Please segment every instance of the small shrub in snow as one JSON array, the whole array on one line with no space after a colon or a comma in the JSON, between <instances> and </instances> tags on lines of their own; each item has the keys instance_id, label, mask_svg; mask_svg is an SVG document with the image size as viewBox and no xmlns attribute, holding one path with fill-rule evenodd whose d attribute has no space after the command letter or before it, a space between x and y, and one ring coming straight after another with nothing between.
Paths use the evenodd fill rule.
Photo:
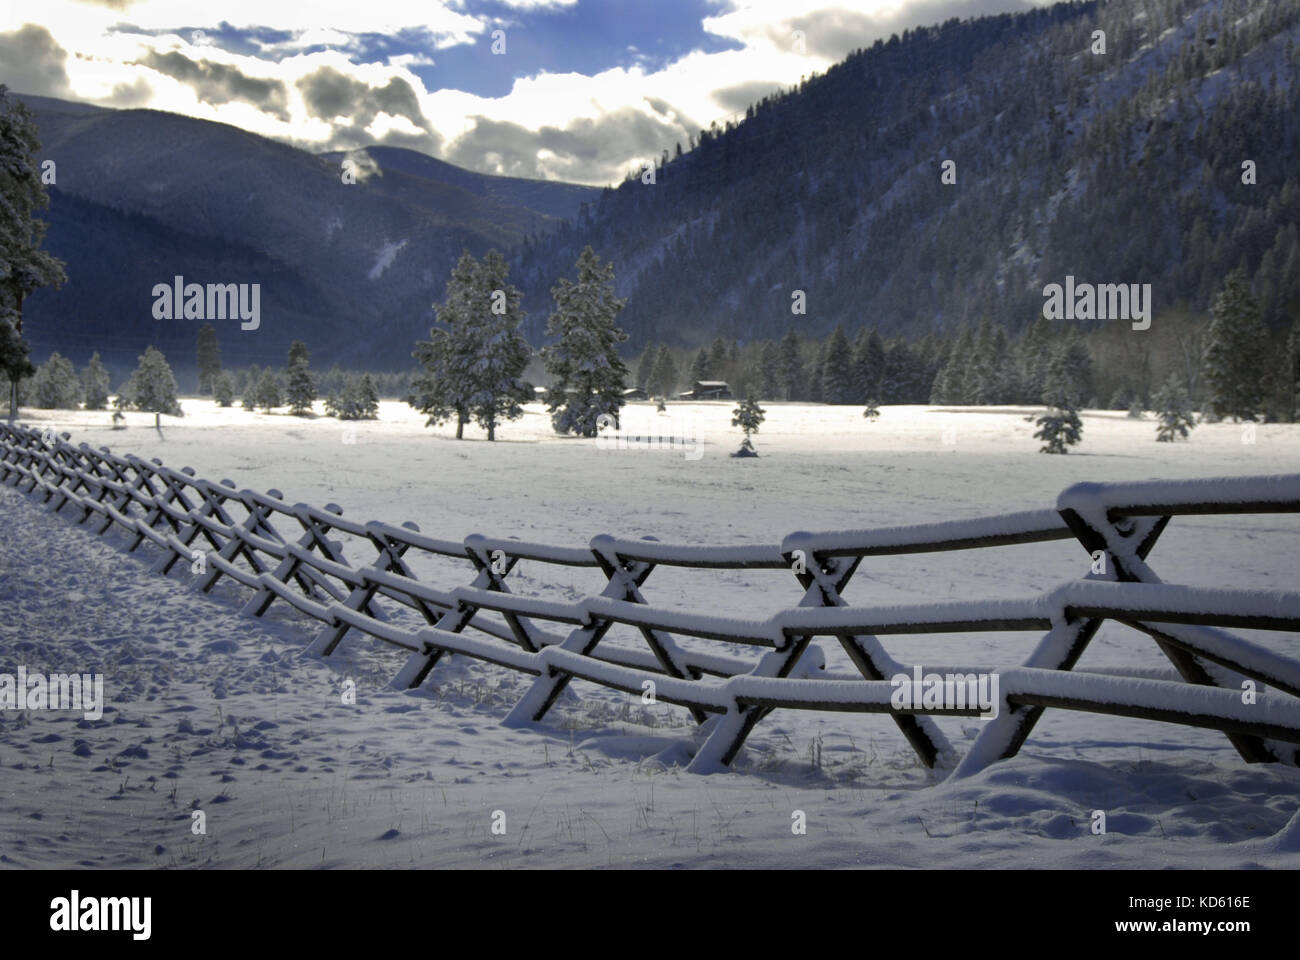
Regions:
<instances>
[{"instance_id":1,"label":"small shrub in snow","mask_svg":"<svg viewBox=\"0 0 1300 960\"><path fill-rule=\"evenodd\" d=\"M1186 391L1176 376L1172 374L1153 399L1158 413L1157 442L1172 442L1180 436L1186 438L1196 424L1195 416L1191 409Z\"/></svg>"},{"instance_id":2,"label":"small shrub in snow","mask_svg":"<svg viewBox=\"0 0 1300 960\"><path fill-rule=\"evenodd\" d=\"M744 433L744 437L741 447L733 456L743 457L748 456L757 456L750 438L750 434L758 432L759 428L765 417L765 412L754 397L752 391L748 391L745 397L733 411L732 425L741 427Z\"/></svg>"},{"instance_id":3,"label":"small shrub in snow","mask_svg":"<svg viewBox=\"0 0 1300 960\"><path fill-rule=\"evenodd\" d=\"M1039 428L1033 437L1045 441L1039 452L1054 454L1068 454L1068 447L1079 443L1082 435L1082 425L1072 398L1061 391L1049 406L1047 411L1034 422Z\"/></svg>"}]
</instances>

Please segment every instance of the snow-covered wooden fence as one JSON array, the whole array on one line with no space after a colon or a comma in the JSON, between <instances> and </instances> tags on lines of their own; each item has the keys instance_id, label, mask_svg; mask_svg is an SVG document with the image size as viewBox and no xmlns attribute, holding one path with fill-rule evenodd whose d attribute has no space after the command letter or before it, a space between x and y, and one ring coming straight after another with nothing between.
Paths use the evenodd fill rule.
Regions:
<instances>
[{"instance_id":1,"label":"snow-covered wooden fence","mask_svg":"<svg viewBox=\"0 0 1300 960\"><path fill-rule=\"evenodd\" d=\"M124 530L132 552L148 541L158 549L157 572L197 563L196 588L208 592L224 576L250 590L245 612L260 617L279 599L322 624L307 652L328 659L352 634L367 635L407 652L392 685L403 689L422 686L443 656L457 653L536 677L504 721L515 726L540 721L574 678L640 695L651 683L656 700L680 705L709 730L688 769L708 773L730 765L753 727L775 709L887 713L925 764L967 775L1018 752L1044 710L1052 708L1143 718L1222 731L1247 762L1300 762L1300 662L1224 628L1300 632L1300 593L1195 588L1161 583L1147 558L1173 516L1300 512L1300 475L1121 484L1078 484L1061 493L1055 508L986 518L883 529L790 534L782 543L759 546L678 545L597 535L584 549L473 535L460 542L426 537L414 523L351 522L337 505L288 504L278 490L259 493L131 456L122 457L24 426L0 425L0 477L98 532ZM993 547L1052 540L1076 541L1089 556L1086 577L1030 599L854 607L842 595L864 558ZM892 679L913 669L892 659L877 639L887 634L1036 631L1044 637L1023 665L999 671L998 712L959 761L932 716L975 716L981 708L894 704ZM729 570L766 569L790 572L804 594L796 605L760 621L655 607L642 592L648 578L660 566ZM1073 670L1088 643L1107 619L1147 634L1183 679L1157 680ZM512 592L509 577L520 563L596 568L606 581L600 593L567 603ZM409 561L422 555L469 562L472 582L446 591L418 579ZM826 678L807 651L817 636L836 639L861 676ZM612 628L631 627L646 649L600 643ZM361 566L345 558L359 544L369 544L374 560ZM974 668L930 666L926 673L971 676ZM726 642L729 648L702 649L691 638Z\"/></svg>"}]
</instances>

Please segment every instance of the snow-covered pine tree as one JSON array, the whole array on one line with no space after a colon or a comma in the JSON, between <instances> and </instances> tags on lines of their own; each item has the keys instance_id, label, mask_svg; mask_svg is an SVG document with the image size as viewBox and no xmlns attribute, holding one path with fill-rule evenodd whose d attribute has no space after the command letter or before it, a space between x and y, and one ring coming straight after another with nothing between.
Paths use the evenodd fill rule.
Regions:
<instances>
[{"instance_id":1,"label":"snow-covered pine tree","mask_svg":"<svg viewBox=\"0 0 1300 960\"><path fill-rule=\"evenodd\" d=\"M848 339L842 326L837 325L830 337L826 345L821 373L822 381L822 401L831 404L846 404L852 401L853 384L852 353Z\"/></svg>"},{"instance_id":2,"label":"snow-covered pine tree","mask_svg":"<svg viewBox=\"0 0 1300 960\"><path fill-rule=\"evenodd\" d=\"M271 413L273 409L283 403L283 399L280 381L272 368L267 367L261 374L253 390L254 402L256 407L263 409L267 413Z\"/></svg>"},{"instance_id":3,"label":"snow-covered pine tree","mask_svg":"<svg viewBox=\"0 0 1300 960\"><path fill-rule=\"evenodd\" d=\"M1152 399L1158 414L1157 442L1173 442L1179 437L1187 437L1189 432L1196 424L1195 417L1186 391L1177 375L1171 374Z\"/></svg>"},{"instance_id":4,"label":"snow-covered pine tree","mask_svg":"<svg viewBox=\"0 0 1300 960\"><path fill-rule=\"evenodd\" d=\"M241 390L241 404L245 410L254 411L257 405L257 387L261 377L261 369L255 364L250 366L245 375Z\"/></svg>"},{"instance_id":5,"label":"snow-covered pine tree","mask_svg":"<svg viewBox=\"0 0 1300 960\"><path fill-rule=\"evenodd\" d=\"M1040 452L1055 454L1067 454L1069 446L1077 445L1081 440L1082 427L1073 395L1065 389L1058 389L1050 398L1047 411L1034 422L1040 428L1034 435L1035 439L1044 440L1044 445L1040 448Z\"/></svg>"},{"instance_id":6,"label":"snow-covered pine tree","mask_svg":"<svg viewBox=\"0 0 1300 960\"><path fill-rule=\"evenodd\" d=\"M651 380L651 392L663 398L673 398L678 384L678 374L675 361L666 345L660 345L654 365Z\"/></svg>"},{"instance_id":7,"label":"snow-covered pine tree","mask_svg":"<svg viewBox=\"0 0 1300 960\"><path fill-rule=\"evenodd\" d=\"M17 332L13 323L8 319L0 316L0 371L10 383L10 420L17 416L18 394L18 382L36 373L28 355L28 344Z\"/></svg>"},{"instance_id":8,"label":"snow-covered pine tree","mask_svg":"<svg viewBox=\"0 0 1300 960\"><path fill-rule=\"evenodd\" d=\"M749 437L754 433L758 432L761 424L765 419L765 411L759 404L751 391L745 397L733 411L732 426L738 426L742 429L744 436L740 449L731 456L740 457L758 456Z\"/></svg>"},{"instance_id":9,"label":"snow-covered pine tree","mask_svg":"<svg viewBox=\"0 0 1300 960\"><path fill-rule=\"evenodd\" d=\"M437 326L432 327L430 340L417 342L413 355L421 365L421 373L413 378L409 403L427 416L426 427L456 418L456 439L463 439L464 426L470 419L470 400L476 388L473 374L478 352L471 329L474 311L483 305L484 296L480 288L480 265L468 250L464 249L448 280L443 303L434 305Z\"/></svg>"},{"instance_id":10,"label":"snow-covered pine tree","mask_svg":"<svg viewBox=\"0 0 1300 960\"><path fill-rule=\"evenodd\" d=\"M155 427L160 426L160 415L183 416L177 397L177 384L172 371L163 353L150 345L141 356L123 392L124 401L138 410L155 413Z\"/></svg>"},{"instance_id":11,"label":"snow-covered pine tree","mask_svg":"<svg viewBox=\"0 0 1300 960\"><path fill-rule=\"evenodd\" d=\"M305 344L300 340L294 340L290 346L288 355L286 399L292 415L303 416L310 414L317 395L316 388L309 367L309 353Z\"/></svg>"},{"instance_id":12,"label":"snow-covered pine tree","mask_svg":"<svg viewBox=\"0 0 1300 960\"><path fill-rule=\"evenodd\" d=\"M1268 340L1258 303L1252 294L1244 271L1239 268L1229 273L1212 306L1212 319L1208 329L1204 365L1210 405L1219 417L1231 416L1235 419L1255 420L1264 398L1263 372L1268 356Z\"/></svg>"},{"instance_id":13,"label":"snow-covered pine tree","mask_svg":"<svg viewBox=\"0 0 1300 960\"><path fill-rule=\"evenodd\" d=\"M107 406L110 381L109 373L102 363L97 350L92 355L80 378L83 402L86 410L102 410Z\"/></svg>"},{"instance_id":14,"label":"snow-covered pine tree","mask_svg":"<svg viewBox=\"0 0 1300 960\"><path fill-rule=\"evenodd\" d=\"M33 376L30 387L30 396L34 405L46 409L74 409L78 407L84 392L81 382L71 362L56 351L52 353L45 363L40 365Z\"/></svg>"},{"instance_id":15,"label":"snow-covered pine tree","mask_svg":"<svg viewBox=\"0 0 1300 960\"><path fill-rule=\"evenodd\" d=\"M197 335L197 353L198 387L200 393L212 393L214 386L214 379L221 369L220 348L216 332L211 323L205 323L200 328Z\"/></svg>"},{"instance_id":16,"label":"snow-covered pine tree","mask_svg":"<svg viewBox=\"0 0 1300 960\"><path fill-rule=\"evenodd\" d=\"M372 377L367 373L359 375L347 375L339 393L331 394L325 401L326 414L342 420L378 419L378 394Z\"/></svg>"},{"instance_id":17,"label":"snow-covered pine tree","mask_svg":"<svg viewBox=\"0 0 1300 960\"><path fill-rule=\"evenodd\" d=\"M558 340L541 351L545 367L553 382L545 400L556 432L595 438L597 432L597 419L603 414L618 417L628 371L618 352L618 345L628 339L615 322L626 302L614 296L613 262L603 264L588 245L577 260L577 283L562 277L551 291L555 307L547 322L547 334Z\"/></svg>"},{"instance_id":18,"label":"snow-covered pine tree","mask_svg":"<svg viewBox=\"0 0 1300 960\"><path fill-rule=\"evenodd\" d=\"M235 393L235 387L230 374L225 371L220 371L214 379L213 390L214 398L221 407L228 407L232 405Z\"/></svg>"},{"instance_id":19,"label":"snow-covered pine tree","mask_svg":"<svg viewBox=\"0 0 1300 960\"><path fill-rule=\"evenodd\" d=\"M363 373L360 377L356 388L357 406L359 413L359 419L378 419L379 399L378 392L371 376L367 373Z\"/></svg>"},{"instance_id":20,"label":"snow-covered pine tree","mask_svg":"<svg viewBox=\"0 0 1300 960\"><path fill-rule=\"evenodd\" d=\"M28 106L19 99L10 97L8 87L0 83L0 185L0 320L10 321L20 341L23 333L23 312L25 298L38 289L48 286L59 287L66 279L64 264L41 248L48 227L47 220L37 212L50 205L38 158L41 150L37 124ZM16 415L17 378L11 392L11 411Z\"/></svg>"},{"instance_id":21,"label":"snow-covered pine tree","mask_svg":"<svg viewBox=\"0 0 1300 960\"><path fill-rule=\"evenodd\" d=\"M494 442L496 427L501 421L519 419L523 415L522 402L531 399L521 378L531 358L531 348L519 330L525 315L521 307L522 293L507 281L509 267L503 257L493 249L485 254L478 271L475 300L470 311L467 336L472 348L473 361L468 372L473 389L467 400L467 410L479 425L487 430L487 439ZM627 377L625 366L621 376Z\"/></svg>"}]
</instances>

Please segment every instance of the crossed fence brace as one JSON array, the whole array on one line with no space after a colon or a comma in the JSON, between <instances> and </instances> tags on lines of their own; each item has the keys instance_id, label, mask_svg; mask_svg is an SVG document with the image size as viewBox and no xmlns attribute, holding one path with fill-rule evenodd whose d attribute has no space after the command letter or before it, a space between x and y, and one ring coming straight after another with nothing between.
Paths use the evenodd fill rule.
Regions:
<instances>
[{"instance_id":1,"label":"crossed fence brace","mask_svg":"<svg viewBox=\"0 0 1300 960\"><path fill-rule=\"evenodd\" d=\"M391 686L406 690L423 685L444 655L463 654L536 676L504 722L513 726L541 721L573 678L635 693L654 682L657 699L684 706L707 733L688 769L704 773L730 766L756 724L777 708L888 712L924 765L967 775L1018 751L1047 707L1140 717L1222 730L1246 762L1300 761L1300 663L1220 629L1226 625L1279 631L1300 629L1300 595L1201 590L1163 585L1146 560L1174 515L1300 512L1300 475L1164 484L1078 484L1061 493L1056 509L880 530L790 534L779 546L699 547L596 536L585 550L473 535L460 542L424 537L416 524L353 523L337 505L285 504L281 492L256 493L134 457L122 457L23 427L0 425L0 478L43 498L56 513L73 506L82 525L97 517L100 535L116 526L127 530L131 553L147 540L162 551L153 569L166 575L179 560L201 564L195 588L208 593L223 575L254 591L243 612L261 617L278 598L323 624L306 653L328 659L353 630L409 651ZM968 549L1070 539L1082 544L1093 566L1079 584L1028 600L896 608L850 607L843 592L868 557ZM1045 629L1045 635L1024 665L1001 673L1004 704L960 762L927 708L893 709L888 678L911 670L886 653L881 634ZM641 589L660 565L699 569L789 569L804 592L798 606L763 621L725 619L654 608ZM1106 676L1106 692L1096 690L1097 675L1071 672L1102 623L1111 618L1150 636L1184 683ZM599 569L607 581L599 594L569 604L513 593L506 580L521 561ZM443 592L418 580L406 558L413 551L471 562L475 576L469 585ZM816 679L825 661L805 657L817 636L835 636L862 680ZM757 662L681 647L679 635L765 648ZM649 652L597 646L618 623L635 628ZM352 566L336 534L370 544L377 556L370 566ZM1262 695L1248 710L1235 689L1243 676L1287 696ZM393 622L380 598L414 609L426 625L415 629ZM282 534L283 518L296 522L302 533ZM561 636L536 621L569 627Z\"/></svg>"}]
</instances>

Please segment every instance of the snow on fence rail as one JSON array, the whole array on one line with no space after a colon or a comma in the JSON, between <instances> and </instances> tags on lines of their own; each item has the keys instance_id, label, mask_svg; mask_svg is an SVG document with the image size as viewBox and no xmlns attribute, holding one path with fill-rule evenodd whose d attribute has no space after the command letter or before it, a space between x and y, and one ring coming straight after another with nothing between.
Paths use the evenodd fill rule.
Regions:
<instances>
[{"instance_id":1,"label":"snow on fence rail","mask_svg":"<svg viewBox=\"0 0 1300 960\"><path fill-rule=\"evenodd\" d=\"M1151 719L1222 731L1246 761L1300 763L1300 662L1226 631L1225 627L1300 633L1300 593L1196 588L1163 584L1146 560L1172 516L1300 511L1300 475L1121 484L1076 484L1060 494L1056 508L969 520L870 530L790 534L779 544L752 546L679 545L598 535L583 549L472 535L459 542L424 536L415 523L352 522L334 505L287 504L279 491L255 492L147 461L13 424L0 426L0 477L103 534L114 527L127 533L131 552L147 541L159 549L158 573L204 556L194 587L206 593L224 576L252 591L244 612L261 617L277 599L323 624L306 652L328 659L353 632L405 650L407 658L391 684L398 689L420 687L447 653L479 659L536 677L504 722L515 726L540 721L573 678L639 694L652 682L656 699L682 706L708 730L688 769L705 774L729 766L754 726L776 708L889 714L923 762L965 776L1017 752L1046 708ZM842 594L865 557L992 547L1052 540L1077 540L1102 571L1029 599L852 607ZM1001 672L996 714L960 761L931 716L976 715L980 707L893 703L894 678L913 669L892 659L877 639L880 635L1030 630L1044 635L1024 665ZM655 567L790 570L804 592L799 604L760 621L655 608L641 591ZM1105 620L1120 622L1150 636L1178 672L1181 682L1072 670ZM507 579L521 561L543 565L596 568L606 579L604 590L574 602L513 593ZM446 591L419 580L409 561L418 556L470 562L473 581ZM817 636L839 641L861 677L826 677L808 645ZM757 659L683 646L694 637L757 650ZM634 629L646 650L599 644L618 624ZM349 563L342 538L375 551L370 565ZM1243 678L1271 690L1243 697ZM928 668L968 676L971 668Z\"/></svg>"}]
</instances>

